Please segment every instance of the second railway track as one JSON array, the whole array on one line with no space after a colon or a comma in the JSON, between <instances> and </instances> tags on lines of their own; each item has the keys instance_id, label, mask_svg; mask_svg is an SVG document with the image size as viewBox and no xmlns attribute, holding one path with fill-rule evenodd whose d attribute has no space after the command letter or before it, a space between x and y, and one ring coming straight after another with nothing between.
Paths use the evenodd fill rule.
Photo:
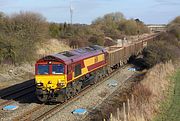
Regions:
<instances>
[{"instance_id":1,"label":"second railway track","mask_svg":"<svg viewBox=\"0 0 180 121\"><path fill-rule=\"evenodd\" d=\"M10 93L2 94L0 97L1 101L0 102L0 106L1 108L6 105L11 103L16 100L28 95L29 94L36 92L35 91L35 86L33 83L32 85L28 85L20 88L16 90L12 90L8 92Z\"/></svg>"}]
</instances>

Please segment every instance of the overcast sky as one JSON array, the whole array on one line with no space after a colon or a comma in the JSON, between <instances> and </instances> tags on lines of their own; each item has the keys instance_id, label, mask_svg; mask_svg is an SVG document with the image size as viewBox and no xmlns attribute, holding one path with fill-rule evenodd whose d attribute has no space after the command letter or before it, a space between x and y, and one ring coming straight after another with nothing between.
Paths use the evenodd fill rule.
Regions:
<instances>
[{"instance_id":1,"label":"overcast sky","mask_svg":"<svg viewBox=\"0 0 180 121\"><path fill-rule=\"evenodd\" d=\"M138 18L143 21L147 24L153 23L156 24L161 24L167 23L177 16L180 15L180 0L70 0L57 0L0 0L0 11L1 11L9 15L16 13L20 11L31 11L40 13L45 17L46 17L48 21L53 22L70 22L70 3L72 4L73 10L73 23L82 23L89 24L95 19L98 17L102 16L105 14L113 12L122 12L125 16L127 18Z\"/></svg>"}]
</instances>

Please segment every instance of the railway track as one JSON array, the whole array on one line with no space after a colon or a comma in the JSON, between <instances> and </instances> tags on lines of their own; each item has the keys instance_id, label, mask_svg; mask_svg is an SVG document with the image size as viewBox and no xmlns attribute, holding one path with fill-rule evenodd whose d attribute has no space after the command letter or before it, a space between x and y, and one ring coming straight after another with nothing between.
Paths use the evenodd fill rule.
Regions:
<instances>
[{"instance_id":1,"label":"railway track","mask_svg":"<svg viewBox=\"0 0 180 121\"><path fill-rule=\"evenodd\" d=\"M72 103L80 98L86 94L91 90L95 88L104 82L109 79L113 76L117 74L120 70L125 68L130 65L126 65L120 68L116 71L115 71L108 76L104 78L100 81L93 85L90 85L82 89L82 91L78 94L74 96L75 97L69 99L65 102L60 104L50 106L50 108L46 111L43 110L43 113L37 116L32 116L36 113L42 109L48 106L49 105L43 105L45 104L39 105L26 112L21 115L14 118L13 121L20 121L18 120L24 121L26 120L37 121L49 118L56 114L59 111L63 109Z\"/></svg>"},{"instance_id":2,"label":"railway track","mask_svg":"<svg viewBox=\"0 0 180 121\"><path fill-rule=\"evenodd\" d=\"M25 96L27 96L27 95L32 93L35 92L35 84L31 84L33 85L30 85L20 88L17 90L8 91L10 92L5 94L4 94L0 96L0 100L1 98L2 100L0 103L0 107L2 107L13 102L15 100L17 100Z\"/></svg>"}]
</instances>

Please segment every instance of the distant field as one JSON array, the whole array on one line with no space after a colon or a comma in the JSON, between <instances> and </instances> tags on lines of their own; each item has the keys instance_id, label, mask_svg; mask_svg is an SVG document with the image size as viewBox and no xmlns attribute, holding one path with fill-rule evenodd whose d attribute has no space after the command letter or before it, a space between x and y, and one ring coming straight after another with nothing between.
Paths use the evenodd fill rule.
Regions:
<instances>
[{"instance_id":1,"label":"distant field","mask_svg":"<svg viewBox=\"0 0 180 121\"><path fill-rule=\"evenodd\" d=\"M162 111L162 114L156 117L155 121L180 121L180 70L178 70L178 71L174 76L173 78L175 85L172 95L170 99L171 100L169 100L161 106L164 111ZM168 106L168 110L167 108Z\"/></svg>"}]
</instances>

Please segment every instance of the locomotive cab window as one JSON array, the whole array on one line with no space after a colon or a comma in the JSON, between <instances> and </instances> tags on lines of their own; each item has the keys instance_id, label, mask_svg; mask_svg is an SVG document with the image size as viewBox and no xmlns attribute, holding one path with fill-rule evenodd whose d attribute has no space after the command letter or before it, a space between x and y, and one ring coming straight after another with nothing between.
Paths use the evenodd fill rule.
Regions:
<instances>
[{"instance_id":1,"label":"locomotive cab window","mask_svg":"<svg viewBox=\"0 0 180 121\"><path fill-rule=\"evenodd\" d=\"M64 65L62 64L53 64L52 67L52 74L64 74Z\"/></svg>"},{"instance_id":2,"label":"locomotive cab window","mask_svg":"<svg viewBox=\"0 0 180 121\"><path fill-rule=\"evenodd\" d=\"M76 77L80 75L81 75L82 71L81 73L81 64L77 64L74 69L74 77Z\"/></svg>"},{"instance_id":3,"label":"locomotive cab window","mask_svg":"<svg viewBox=\"0 0 180 121\"><path fill-rule=\"evenodd\" d=\"M41 75L45 75L49 74L49 65L45 64L44 65L40 64L42 65L38 65L37 70L37 74Z\"/></svg>"}]
</instances>

